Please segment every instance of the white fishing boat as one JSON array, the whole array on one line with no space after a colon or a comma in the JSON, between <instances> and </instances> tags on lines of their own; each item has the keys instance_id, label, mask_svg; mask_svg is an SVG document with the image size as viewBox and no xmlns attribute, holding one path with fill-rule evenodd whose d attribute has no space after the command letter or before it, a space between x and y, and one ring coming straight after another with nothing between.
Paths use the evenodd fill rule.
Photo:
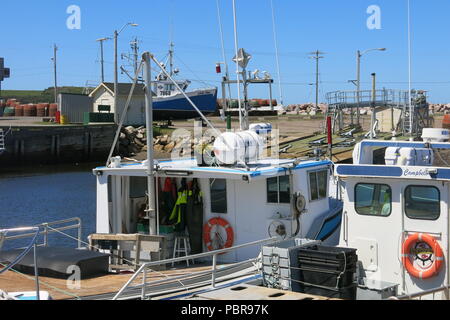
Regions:
<instances>
[{"instance_id":1,"label":"white fishing boat","mask_svg":"<svg viewBox=\"0 0 450 320\"><path fill-rule=\"evenodd\" d=\"M444 129L424 129L422 142L381 141L371 140L361 142L354 148L354 165L336 165L335 174L341 181L344 212L339 246L357 248L360 265L360 284L369 289L391 286L396 289L395 296L420 296L437 299L448 298L449 277L447 260L449 255L448 205L450 169L444 164L437 166L435 162L440 159L444 162L446 157L439 154L444 150L450 149L449 131ZM375 163L372 155L374 148L386 148L385 162L379 166Z\"/></svg>"}]
</instances>

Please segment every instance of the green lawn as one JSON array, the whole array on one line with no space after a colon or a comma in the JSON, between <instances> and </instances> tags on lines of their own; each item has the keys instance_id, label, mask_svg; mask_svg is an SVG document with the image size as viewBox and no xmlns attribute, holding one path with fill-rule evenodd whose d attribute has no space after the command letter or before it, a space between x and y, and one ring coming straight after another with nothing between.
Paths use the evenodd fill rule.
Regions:
<instances>
[{"instance_id":1,"label":"green lawn","mask_svg":"<svg viewBox=\"0 0 450 320\"><path fill-rule=\"evenodd\" d=\"M50 103L54 102L54 88L49 88L41 91L39 90L2 90L1 93L2 98L6 100L11 99L17 99L20 103L25 104L32 103L36 104L37 103ZM57 92L64 93L68 93L81 94L84 88L80 87L60 87Z\"/></svg>"}]
</instances>

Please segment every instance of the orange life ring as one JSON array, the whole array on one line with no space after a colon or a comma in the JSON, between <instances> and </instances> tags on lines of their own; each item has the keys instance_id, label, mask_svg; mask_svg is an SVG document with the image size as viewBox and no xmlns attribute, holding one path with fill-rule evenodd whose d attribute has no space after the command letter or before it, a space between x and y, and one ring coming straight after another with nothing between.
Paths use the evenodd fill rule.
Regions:
<instances>
[{"instance_id":1,"label":"orange life ring","mask_svg":"<svg viewBox=\"0 0 450 320\"><path fill-rule=\"evenodd\" d=\"M204 226L203 232L204 236L204 242L209 251L217 250L219 249L228 248L232 246L234 241L234 235L233 230L231 226L225 219L221 218L211 218ZM225 243L222 247L218 248L213 248L212 244L211 233L212 227L216 225L220 226L225 229L227 236Z\"/></svg>"},{"instance_id":2,"label":"orange life ring","mask_svg":"<svg viewBox=\"0 0 450 320\"><path fill-rule=\"evenodd\" d=\"M402 263L411 276L422 279L426 279L437 275L444 261L444 257L442 249L434 237L428 234L420 233L415 233L406 239L402 247ZM410 258L412 254L418 259L422 261L424 265L426 261L431 261L431 258L434 254L434 259L429 267L425 269L416 268ZM425 243L430 248L419 247L416 245ZM415 252L411 254L411 250L415 243ZM427 249L433 252L422 252Z\"/></svg>"}]
</instances>

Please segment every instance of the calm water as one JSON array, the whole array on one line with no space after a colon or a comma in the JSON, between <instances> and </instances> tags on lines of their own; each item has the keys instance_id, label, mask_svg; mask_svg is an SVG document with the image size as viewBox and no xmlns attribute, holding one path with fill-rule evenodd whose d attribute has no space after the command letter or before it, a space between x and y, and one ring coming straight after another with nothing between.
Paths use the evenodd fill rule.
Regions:
<instances>
[{"instance_id":1,"label":"calm water","mask_svg":"<svg viewBox=\"0 0 450 320\"><path fill-rule=\"evenodd\" d=\"M96 180L91 169L103 164L91 163L79 165L59 165L32 167L23 167L0 169L0 229L5 228L27 226L75 217L81 218L83 239L85 242L87 235L95 232L96 224L95 220L96 202ZM49 245L68 247L74 247L77 242L57 234L49 235ZM30 240L16 240L5 243L5 248L25 246ZM64 231L76 237L76 230Z\"/></svg>"}]
</instances>

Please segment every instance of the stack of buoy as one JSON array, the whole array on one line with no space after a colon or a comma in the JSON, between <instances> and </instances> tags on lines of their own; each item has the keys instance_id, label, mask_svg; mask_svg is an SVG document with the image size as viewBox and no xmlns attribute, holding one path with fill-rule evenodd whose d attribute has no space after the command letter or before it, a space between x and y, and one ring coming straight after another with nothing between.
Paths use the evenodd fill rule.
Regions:
<instances>
[{"instance_id":1,"label":"stack of buoy","mask_svg":"<svg viewBox=\"0 0 450 320\"><path fill-rule=\"evenodd\" d=\"M37 114L36 105L32 104L27 104L29 105L24 105L23 114L26 117L35 117Z\"/></svg>"},{"instance_id":2,"label":"stack of buoy","mask_svg":"<svg viewBox=\"0 0 450 320\"><path fill-rule=\"evenodd\" d=\"M36 105L37 117L44 117L48 116L49 112L49 104L43 103L41 103Z\"/></svg>"},{"instance_id":3,"label":"stack of buoy","mask_svg":"<svg viewBox=\"0 0 450 320\"><path fill-rule=\"evenodd\" d=\"M50 104L49 107L48 116L51 117L56 117L56 114L58 110L58 105L54 103L52 104Z\"/></svg>"},{"instance_id":4,"label":"stack of buoy","mask_svg":"<svg viewBox=\"0 0 450 320\"><path fill-rule=\"evenodd\" d=\"M260 102L260 106L270 106L271 102L271 100L269 99L261 99ZM272 106L277 106L277 102L276 100L272 100Z\"/></svg>"},{"instance_id":5,"label":"stack of buoy","mask_svg":"<svg viewBox=\"0 0 450 320\"><path fill-rule=\"evenodd\" d=\"M17 117L23 117L24 115L24 106L26 105L16 104L15 107L15 112L14 116Z\"/></svg>"},{"instance_id":6,"label":"stack of buoy","mask_svg":"<svg viewBox=\"0 0 450 320\"><path fill-rule=\"evenodd\" d=\"M259 99L253 99L252 101L251 99L249 103L250 107L258 107L260 104L258 100Z\"/></svg>"},{"instance_id":7,"label":"stack of buoy","mask_svg":"<svg viewBox=\"0 0 450 320\"><path fill-rule=\"evenodd\" d=\"M17 99L8 99L6 103L6 106L10 107L14 107L17 102Z\"/></svg>"},{"instance_id":8,"label":"stack of buoy","mask_svg":"<svg viewBox=\"0 0 450 320\"><path fill-rule=\"evenodd\" d=\"M445 114L442 121L442 128L449 129L450 129L450 114Z\"/></svg>"}]
</instances>

